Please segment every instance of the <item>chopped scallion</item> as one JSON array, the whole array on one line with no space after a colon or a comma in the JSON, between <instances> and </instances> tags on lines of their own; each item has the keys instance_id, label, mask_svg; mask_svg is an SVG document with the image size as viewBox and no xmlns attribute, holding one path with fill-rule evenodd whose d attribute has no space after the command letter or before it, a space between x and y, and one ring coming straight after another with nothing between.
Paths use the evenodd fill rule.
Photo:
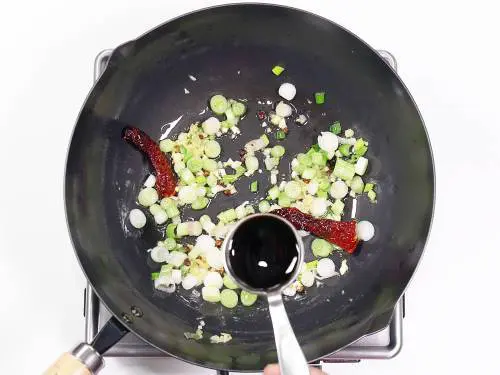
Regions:
<instances>
[{"instance_id":1,"label":"chopped scallion","mask_svg":"<svg viewBox=\"0 0 500 375\"><path fill-rule=\"evenodd\" d=\"M356 155L363 156L367 152L368 148L365 143L365 141L361 138L359 139L357 139L353 147L353 151Z\"/></svg>"},{"instance_id":2,"label":"chopped scallion","mask_svg":"<svg viewBox=\"0 0 500 375\"><path fill-rule=\"evenodd\" d=\"M323 239L317 238L312 241L311 248L314 256L324 258L329 256L333 250L333 248L332 244L325 240Z\"/></svg>"},{"instance_id":3,"label":"chopped scallion","mask_svg":"<svg viewBox=\"0 0 500 375\"><path fill-rule=\"evenodd\" d=\"M339 121L335 121L330 127L330 132L331 132L336 135L340 134L342 129L341 130L341 125Z\"/></svg>"},{"instance_id":4,"label":"chopped scallion","mask_svg":"<svg viewBox=\"0 0 500 375\"><path fill-rule=\"evenodd\" d=\"M273 200L277 199L280 193L279 188L277 186L273 186L268 192L268 199Z\"/></svg>"},{"instance_id":5,"label":"chopped scallion","mask_svg":"<svg viewBox=\"0 0 500 375\"><path fill-rule=\"evenodd\" d=\"M286 138L286 133L284 131L280 130L276 132L275 136L277 140L282 140Z\"/></svg>"},{"instance_id":6,"label":"chopped scallion","mask_svg":"<svg viewBox=\"0 0 500 375\"><path fill-rule=\"evenodd\" d=\"M250 306L254 304L255 303L257 299L257 295L255 294L250 293L244 290L242 290L240 294L240 299L243 306Z\"/></svg>"},{"instance_id":7,"label":"chopped scallion","mask_svg":"<svg viewBox=\"0 0 500 375\"><path fill-rule=\"evenodd\" d=\"M362 178L356 175L352 179L350 187L353 192L357 194L361 194L363 192L364 184Z\"/></svg>"},{"instance_id":8,"label":"chopped scallion","mask_svg":"<svg viewBox=\"0 0 500 375\"><path fill-rule=\"evenodd\" d=\"M278 199L278 205L282 207L290 207L292 203L292 199L284 193L280 193Z\"/></svg>"},{"instance_id":9,"label":"chopped scallion","mask_svg":"<svg viewBox=\"0 0 500 375\"><path fill-rule=\"evenodd\" d=\"M363 192L368 193L368 192L373 190L374 188L374 183L366 183L364 187L364 188Z\"/></svg>"},{"instance_id":10,"label":"chopped scallion","mask_svg":"<svg viewBox=\"0 0 500 375\"><path fill-rule=\"evenodd\" d=\"M271 155L274 157L282 157L285 153L285 149L284 147L280 145L275 145L271 150Z\"/></svg>"},{"instance_id":11,"label":"chopped scallion","mask_svg":"<svg viewBox=\"0 0 500 375\"><path fill-rule=\"evenodd\" d=\"M203 162L201 158L197 157L193 157L189 159L186 164L188 169L192 172L194 173L199 171L201 170L203 166Z\"/></svg>"},{"instance_id":12,"label":"chopped scallion","mask_svg":"<svg viewBox=\"0 0 500 375\"><path fill-rule=\"evenodd\" d=\"M350 145L348 144L341 144L338 149L340 153L344 156L348 157L350 154Z\"/></svg>"},{"instance_id":13,"label":"chopped scallion","mask_svg":"<svg viewBox=\"0 0 500 375\"><path fill-rule=\"evenodd\" d=\"M208 198L204 197L197 197L193 203L191 205L192 209L197 210L201 210L208 206L209 201Z\"/></svg>"},{"instance_id":14,"label":"chopped scallion","mask_svg":"<svg viewBox=\"0 0 500 375\"><path fill-rule=\"evenodd\" d=\"M251 181L250 187L250 191L254 193L258 191L258 181L253 181L252 183Z\"/></svg>"},{"instance_id":15,"label":"chopped scallion","mask_svg":"<svg viewBox=\"0 0 500 375\"><path fill-rule=\"evenodd\" d=\"M228 102L227 100L224 96L220 95L214 95L210 100L210 107L213 112L219 115L224 114L228 107Z\"/></svg>"},{"instance_id":16,"label":"chopped scallion","mask_svg":"<svg viewBox=\"0 0 500 375\"><path fill-rule=\"evenodd\" d=\"M274 73L277 77L278 76L285 70L282 66L278 65L277 65L272 68L273 75Z\"/></svg>"},{"instance_id":17,"label":"chopped scallion","mask_svg":"<svg viewBox=\"0 0 500 375\"><path fill-rule=\"evenodd\" d=\"M201 175L197 176L196 175L195 181L197 184L202 186L205 185L207 180L205 176Z\"/></svg>"},{"instance_id":18,"label":"chopped scallion","mask_svg":"<svg viewBox=\"0 0 500 375\"><path fill-rule=\"evenodd\" d=\"M176 239L175 231L176 232L177 225L175 224L169 224L166 229L166 234L168 238Z\"/></svg>"},{"instance_id":19,"label":"chopped scallion","mask_svg":"<svg viewBox=\"0 0 500 375\"><path fill-rule=\"evenodd\" d=\"M264 213L268 212L270 208L270 205L268 201L266 200L262 200L259 204L258 206L259 212Z\"/></svg>"},{"instance_id":20,"label":"chopped scallion","mask_svg":"<svg viewBox=\"0 0 500 375\"><path fill-rule=\"evenodd\" d=\"M369 190L371 191L368 191L367 195L371 202L375 202L376 201L376 197L377 195L375 191L373 190Z\"/></svg>"},{"instance_id":21,"label":"chopped scallion","mask_svg":"<svg viewBox=\"0 0 500 375\"><path fill-rule=\"evenodd\" d=\"M351 180L354 176L355 172L355 168L354 165L341 159L337 159L335 165L333 172L333 174L337 177L342 179L346 181Z\"/></svg>"},{"instance_id":22,"label":"chopped scallion","mask_svg":"<svg viewBox=\"0 0 500 375\"><path fill-rule=\"evenodd\" d=\"M324 104L325 100L325 92L316 92L314 95L316 104Z\"/></svg>"},{"instance_id":23,"label":"chopped scallion","mask_svg":"<svg viewBox=\"0 0 500 375\"><path fill-rule=\"evenodd\" d=\"M233 290L229 289L224 289L220 294L220 303L227 308L235 308L238 303L238 297L237 293Z\"/></svg>"},{"instance_id":24,"label":"chopped scallion","mask_svg":"<svg viewBox=\"0 0 500 375\"><path fill-rule=\"evenodd\" d=\"M239 102L236 102L236 101L232 103L231 109L234 115L240 117L244 115L246 111L246 108L244 104Z\"/></svg>"}]
</instances>

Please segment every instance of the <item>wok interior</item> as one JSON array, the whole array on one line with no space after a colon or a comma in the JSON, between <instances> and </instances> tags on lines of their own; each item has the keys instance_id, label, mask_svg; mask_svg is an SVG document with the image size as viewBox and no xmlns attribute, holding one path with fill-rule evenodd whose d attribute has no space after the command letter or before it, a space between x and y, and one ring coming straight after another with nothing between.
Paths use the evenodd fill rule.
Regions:
<instances>
[{"instance_id":1,"label":"wok interior","mask_svg":"<svg viewBox=\"0 0 500 375\"><path fill-rule=\"evenodd\" d=\"M170 22L114 52L108 67L88 98L75 129L68 158L66 182L66 204L69 226L77 254L86 274L104 303L118 316L136 306L144 312L143 318L136 318L129 327L146 340L171 354L205 366L242 370L261 369L265 363L276 361L273 335L265 301L261 300L251 308L240 306L232 310L204 302L181 288L178 293L168 295L154 290L149 274L160 268L149 259L146 249L153 247L163 235L148 215L148 224L143 231L130 228L127 217L129 210L137 206L136 196L150 170L146 158L121 139L121 127L108 119L114 118L139 127L155 138L159 138L162 125L184 115L170 134L174 136L194 122L209 117L209 112L199 115L207 107L207 100L213 93L248 100L248 114L241 124L242 135L235 141L226 136L222 142L222 159L236 158L241 145L264 132L256 117L257 100L278 100L276 90L281 82L288 81L296 85L298 93L293 103L301 111L307 111L310 121L302 128L292 123L285 144L288 156L281 163L282 173L286 172L292 156L305 150L316 141L317 135L336 120L369 141L369 177L377 181L378 203L373 206L364 197L358 199L357 218L370 220L376 227L376 238L362 245L356 255L348 256L349 272L342 277L327 279L321 287L308 289L306 295L285 303L295 331L308 359L318 358L339 349L365 334L383 328L387 323L394 306L410 279L423 249L431 219L433 200L433 170L429 144L420 116L409 94L390 68L369 48L343 29L319 17L287 8L253 5L223 7L201 11ZM231 197L220 195L202 212L185 212L183 219L207 213L214 219L218 212L247 200L256 202L256 196L248 190L249 179L244 178L237 184L238 194ZM231 333L234 339L226 345L210 345L207 339L200 342L186 340L182 333L195 330L201 317L206 322L205 337L223 332ZM306 103L315 91L326 91L326 103L321 106ZM268 174L258 175L260 196L270 188ZM286 64L286 71L277 79L269 70L278 63ZM310 245L312 238L305 239L306 260L311 260ZM340 265L340 254L334 254L334 261ZM193 75L198 79L192 82L187 75Z\"/></svg>"}]
</instances>

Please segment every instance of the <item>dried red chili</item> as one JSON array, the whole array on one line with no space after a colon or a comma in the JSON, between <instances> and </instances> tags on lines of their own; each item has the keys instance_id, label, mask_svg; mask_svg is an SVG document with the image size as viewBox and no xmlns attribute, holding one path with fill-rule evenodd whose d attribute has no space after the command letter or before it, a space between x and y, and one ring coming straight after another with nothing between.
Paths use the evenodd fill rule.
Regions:
<instances>
[{"instance_id":1,"label":"dried red chili","mask_svg":"<svg viewBox=\"0 0 500 375\"><path fill-rule=\"evenodd\" d=\"M123 139L131 143L147 156L155 171L156 179L156 187L161 198L175 195L176 180L169 162L166 157L160 149L158 144L140 129L133 127L128 127L124 129L123 135Z\"/></svg>"},{"instance_id":2,"label":"dried red chili","mask_svg":"<svg viewBox=\"0 0 500 375\"><path fill-rule=\"evenodd\" d=\"M310 232L317 236L322 238L340 247L348 253L353 253L356 249L357 245L359 241L356 234L356 220L342 222L326 219L318 219L302 212L296 208L282 208L269 212L282 217L291 222L296 229L303 230Z\"/></svg>"}]
</instances>

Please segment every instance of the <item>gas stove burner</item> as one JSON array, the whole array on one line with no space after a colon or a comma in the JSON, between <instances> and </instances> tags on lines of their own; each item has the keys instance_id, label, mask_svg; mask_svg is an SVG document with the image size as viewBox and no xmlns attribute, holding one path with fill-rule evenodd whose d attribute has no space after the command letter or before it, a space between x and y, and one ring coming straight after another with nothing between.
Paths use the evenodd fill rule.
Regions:
<instances>
[{"instance_id":1,"label":"gas stove burner","mask_svg":"<svg viewBox=\"0 0 500 375\"><path fill-rule=\"evenodd\" d=\"M398 354L402 346L402 326L404 315L404 295L395 307L392 319L389 325L381 331L365 336L349 346L335 353L322 358L320 362L325 363L350 362L358 362L365 359L390 359ZM85 341L90 343L111 315L104 305L100 302L89 283L85 289L84 306L85 328ZM106 352L103 356L112 357L168 357L168 355L151 346L130 332L120 341ZM94 79L97 80L105 68L112 50L105 50L97 55L94 68ZM397 71L397 64L393 55L386 51L381 50L377 51L393 69Z\"/></svg>"}]
</instances>

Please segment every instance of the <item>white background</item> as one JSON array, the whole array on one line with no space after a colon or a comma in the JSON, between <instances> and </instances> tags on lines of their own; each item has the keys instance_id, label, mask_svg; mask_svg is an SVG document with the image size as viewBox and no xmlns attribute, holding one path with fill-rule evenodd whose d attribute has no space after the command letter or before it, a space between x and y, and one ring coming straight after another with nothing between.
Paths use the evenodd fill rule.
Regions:
<instances>
[{"instance_id":1,"label":"white background","mask_svg":"<svg viewBox=\"0 0 500 375\"><path fill-rule=\"evenodd\" d=\"M498 220L500 96L499 19L493 2L479 1L290 1L278 2L307 9L329 18L348 28L374 47L390 50L398 60L400 74L414 96L426 122L434 151L437 174L437 197L434 223L424 258L407 294L407 316L404 322L404 346L400 355L391 361L366 361L359 364L332 365L325 368L331 374L498 374L499 303L498 298L499 231ZM63 204L63 176L67 147L75 119L92 82L94 56L100 51L120 44L173 17L194 9L218 3L209 1L152 1L98 0L76 1L4 1L0 15L0 158L1 164L0 205L0 318L1 330L0 373L38 374L62 352L83 338L82 293L85 282L73 253L66 227ZM121 360L109 360L103 374L163 374L187 372L210 372L163 360Z\"/></svg>"}]
</instances>

